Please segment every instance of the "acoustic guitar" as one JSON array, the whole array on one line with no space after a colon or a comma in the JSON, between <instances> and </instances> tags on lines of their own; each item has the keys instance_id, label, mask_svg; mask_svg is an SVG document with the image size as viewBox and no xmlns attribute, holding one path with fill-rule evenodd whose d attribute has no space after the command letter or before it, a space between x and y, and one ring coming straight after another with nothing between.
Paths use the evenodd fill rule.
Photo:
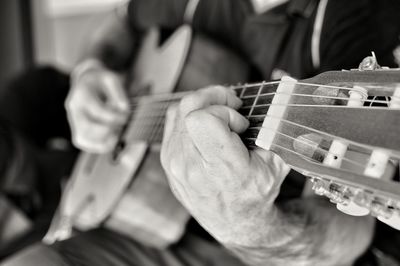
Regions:
<instances>
[{"instance_id":1,"label":"acoustic guitar","mask_svg":"<svg viewBox=\"0 0 400 266\"><path fill-rule=\"evenodd\" d=\"M249 149L257 146L276 153L295 170L308 177L316 194L328 197L343 212L358 216L370 214L400 231L400 184L394 179L400 157L400 69L370 68L366 66L356 70L326 72L312 78L300 81L285 76L279 81L257 83L231 86L244 103L239 112L250 120L250 127L241 137ZM119 144L112 153L103 155L81 154L61 201L57 226L58 238L66 232L59 228L76 227L84 231L104 223L118 230L118 223L106 222L112 219L123 193L131 183L149 147L158 146L162 139L165 114L169 105L178 101L190 90L212 84L234 84L247 78L249 69L243 60L216 44L202 38L190 36L190 32L183 29L165 42L166 48L158 48L159 35L150 33L143 46L138 62L135 66L134 77L147 77L135 81L136 91L154 86L163 87L157 80L166 80L161 69L170 66L170 60L175 56L162 55L177 39L181 39L180 51L186 50L188 54L180 54L176 69L168 78L168 86L177 88L177 93L167 93L158 91L156 95L137 95L132 98L132 114L121 135ZM95 198L97 203L88 208ZM68 220L68 226L63 226L64 220ZM375 58L366 58L369 63ZM185 216L178 214L177 218Z\"/></svg>"}]
</instances>

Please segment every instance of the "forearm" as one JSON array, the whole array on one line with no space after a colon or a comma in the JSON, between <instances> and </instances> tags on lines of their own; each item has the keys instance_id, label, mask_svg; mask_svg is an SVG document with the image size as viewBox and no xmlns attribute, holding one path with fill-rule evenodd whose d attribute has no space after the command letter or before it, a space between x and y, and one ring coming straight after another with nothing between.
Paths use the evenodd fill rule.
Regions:
<instances>
[{"instance_id":1,"label":"forearm","mask_svg":"<svg viewBox=\"0 0 400 266\"><path fill-rule=\"evenodd\" d=\"M273 220L268 221L268 227L272 229L267 232L260 232L260 239L251 247L245 246L235 243L227 243L224 245L234 253L246 263L253 266L264 265L321 265L328 266L333 265L338 266L351 265L357 257L363 253L370 243L373 232L374 220L370 217L363 217L359 218L346 215L341 213L334 208L334 205L328 202L324 199L316 198L309 198L307 199L299 199L290 201L274 209L271 216Z\"/></svg>"},{"instance_id":2,"label":"forearm","mask_svg":"<svg viewBox=\"0 0 400 266\"><path fill-rule=\"evenodd\" d=\"M116 71L125 70L130 64L134 54L138 36L129 25L126 12L126 6L120 8L120 10L111 12L88 38L86 42L85 48L82 56L82 60L90 59L94 59L98 60L108 68Z\"/></svg>"}]
</instances>

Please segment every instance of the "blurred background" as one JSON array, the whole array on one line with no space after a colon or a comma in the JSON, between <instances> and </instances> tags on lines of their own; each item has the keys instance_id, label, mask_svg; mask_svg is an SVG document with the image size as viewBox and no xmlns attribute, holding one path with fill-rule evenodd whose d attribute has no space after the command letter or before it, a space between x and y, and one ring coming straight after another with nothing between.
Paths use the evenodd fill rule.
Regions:
<instances>
[{"instance_id":1,"label":"blurred background","mask_svg":"<svg viewBox=\"0 0 400 266\"><path fill-rule=\"evenodd\" d=\"M66 121L63 102L69 87L68 74L79 59L86 38L102 19L117 6L125 4L126 0L0 0L0 114L0 193L0 260L20 248L41 238L47 230L52 214L57 206L51 202L57 202L60 194L60 179L68 173L75 159L76 152L69 149L48 149L47 144L41 145L27 138L27 135L46 139L46 131L57 128L56 123L60 120ZM47 195L41 203L34 200L38 194ZM48 211L38 214L39 205ZM33 66L51 66L36 70ZM15 166L16 171L4 171Z\"/></svg>"},{"instance_id":2,"label":"blurred background","mask_svg":"<svg viewBox=\"0 0 400 266\"><path fill-rule=\"evenodd\" d=\"M115 6L123 4L128 0L11 0L2 0L0 3L0 31L1 35L0 48L0 88L3 88L8 79L23 70L34 64L50 64L55 66L67 72L75 64L79 57L82 45L85 41L85 36L101 21L105 14L111 11Z\"/></svg>"}]
</instances>

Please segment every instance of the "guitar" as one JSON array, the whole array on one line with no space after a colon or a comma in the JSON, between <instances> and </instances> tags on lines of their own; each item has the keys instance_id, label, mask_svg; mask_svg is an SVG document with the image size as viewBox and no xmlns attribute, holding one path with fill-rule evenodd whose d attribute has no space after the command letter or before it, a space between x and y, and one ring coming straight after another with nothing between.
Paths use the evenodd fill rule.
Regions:
<instances>
[{"instance_id":1,"label":"guitar","mask_svg":"<svg viewBox=\"0 0 400 266\"><path fill-rule=\"evenodd\" d=\"M48 243L67 238L73 233L72 228L87 230L101 225L150 245L164 246L179 239L190 216L171 193L159 160L159 147L162 131L162 117L158 117L158 111L166 111L168 103L161 104L154 110L145 107L150 97L142 95L150 94L162 97L173 90L179 92L174 97L187 91L213 84L232 84L248 79L249 67L243 59L225 47L199 34L193 35L190 27L186 25L176 30L170 37L161 43L161 35L158 29L150 29L144 37L134 61L131 73L132 79L127 81L127 90L132 100L132 113L121 134L119 142L112 153L103 155L81 153L74 167L71 178L65 186L59 207L44 241ZM157 128L149 128L154 118L157 122ZM138 211L142 215L135 215ZM163 202L161 207L159 202Z\"/></svg>"},{"instance_id":2,"label":"guitar","mask_svg":"<svg viewBox=\"0 0 400 266\"><path fill-rule=\"evenodd\" d=\"M341 211L353 215L364 215L371 214L391 226L400 230L400 184L393 180L400 154L400 70L376 69L326 72L315 77L300 81L287 77L279 81L232 86L244 103L239 111L250 121L250 127L241 137L250 149L256 146L276 153L295 170L310 178L313 190L319 195L327 196ZM202 39L192 40L190 52L181 60L169 85L179 88L177 93L160 93L156 95L137 96L132 99L132 114L120 138L120 142L112 153L104 155L81 154L61 202L61 229L63 217L69 217L67 229L73 226L85 231L103 223L118 231L118 223L111 222L115 217L121 196L132 181L149 147L161 143L165 113L170 104L178 102L190 89L202 87L209 84L234 83L247 78L248 68L243 61L224 52L219 46L205 44ZM141 88L157 83L157 74L161 64L170 62L157 61L156 67L150 65L145 56L140 59L135 69L143 74L153 73ZM207 58L201 57L191 61L197 46L199 54L213 54ZM211 76L200 75L193 66L199 66ZM176 218L185 223L184 215L179 211ZM97 201L94 207L88 208L94 197ZM186 64L186 70L182 70L183 60ZM218 76L217 82L209 78ZM156 46L152 46L144 45L145 49ZM89 203L83 207L83 202Z\"/></svg>"}]
</instances>

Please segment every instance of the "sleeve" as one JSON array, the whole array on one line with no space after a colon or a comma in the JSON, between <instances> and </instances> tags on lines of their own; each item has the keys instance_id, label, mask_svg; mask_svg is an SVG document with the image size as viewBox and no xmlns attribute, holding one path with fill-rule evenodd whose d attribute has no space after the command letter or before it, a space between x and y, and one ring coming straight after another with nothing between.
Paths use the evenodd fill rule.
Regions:
<instances>
[{"instance_id":1,"label":"sleeve","mask_svg":"<svg viewBox=\"0 0 400 266\"><path fill-rule=\"evenodd\" d=\"M254 13L253 6L249 0L200 0L193 22L194 29L204 33L216 40L218 40L227 45L234 48L238 48L240 44L240 39L243 27L248 17Z\"/></svg>"},{"instance_id":2,"label":"sleeve","mask_svg":"<svg viewBox=\"0 0 400 266\"><path fill-rule=\"evenodd\" d=\"M138 31L142 31L154 26L160 27L168 29L174 29L183 24L183 16L185 11L186 5L188 0L134 0L129 2L128 9L128 21L130 25L133 29Z\"/></svg>"},{"instance_id":3,"label":"sleeve","mask_svg":"<svg viewBox=\"0 0 400 266\"><path fill-rule=\"evenodd\" d=\"M192 26L197 31L231 46L237 46L242 25L246 17L253 12L252 6L249 0L200 0L194 15ZM184 23L184 14L188 0L135 0L130 2L128 9L128 19L131 26L134 30L142 31L150 27L155 26L172 30L178 27Z\"/></svg>"},{"instance_id":4,"label":"sleeve","mask_svg":"<svg viewBox=\"0 0 400 266\"><path fill-rule=\"evenodd\" d=\"M393 52L399 44L400 28L400 22L399 18L400 10L400 1L396 0L360 0L356 1L338 0L330 0L327 5L320 40L320 71L324 71L338 69L344 69L357 68L362 59L370 55L373 50L377 56L378 62L382 65L392 67L396 66Z\"/></svg>"}]
</instances>

